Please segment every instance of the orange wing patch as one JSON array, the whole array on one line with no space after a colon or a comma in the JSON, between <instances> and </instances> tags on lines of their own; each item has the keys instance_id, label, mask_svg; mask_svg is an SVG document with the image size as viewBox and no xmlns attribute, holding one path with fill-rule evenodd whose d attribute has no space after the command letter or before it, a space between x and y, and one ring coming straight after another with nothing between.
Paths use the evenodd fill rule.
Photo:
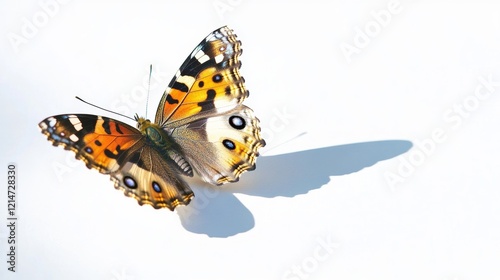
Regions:
<instances>
[{"instance_id":1,"label":"orange wing patch","mask_svg":"<svg viewBox=\"0 0 500 280\"><path fill-rule=\"evenodd\" d=\"M174 122L196 114L201 117L206 114L211 114L224 112L233 108L242 102L249 95L244 85L244 80L238 72L237 68L227 69L218 71L214 68L210 68L200 72L200 77L196 80L189 93L185 97L181 104L177 106L168 118L169 122ZM171 93L177 93L177 90L172 90ZM172 109L167 106L164 107L167 110Z\"/></svg>"}]
</instances>

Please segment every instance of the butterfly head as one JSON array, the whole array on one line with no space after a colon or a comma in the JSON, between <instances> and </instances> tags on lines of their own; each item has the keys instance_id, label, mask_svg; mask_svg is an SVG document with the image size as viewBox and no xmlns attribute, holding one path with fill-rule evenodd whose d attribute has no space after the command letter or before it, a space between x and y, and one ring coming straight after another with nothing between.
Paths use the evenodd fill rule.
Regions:
<instances>
[{"instance_id":1,"label":"butterfly head","mask_svg":"<svg viewBox=\"0 0 500 280\"><path fill-rule=\"evenodd\" d=\"M146 129L151 126L151 121L148 119L141 117L140 117L136 114L134 117L135 121L137 121L137 125L136 125L139 130L140 130L142 134L145 134Z\"/></svg>"}]
</instances>

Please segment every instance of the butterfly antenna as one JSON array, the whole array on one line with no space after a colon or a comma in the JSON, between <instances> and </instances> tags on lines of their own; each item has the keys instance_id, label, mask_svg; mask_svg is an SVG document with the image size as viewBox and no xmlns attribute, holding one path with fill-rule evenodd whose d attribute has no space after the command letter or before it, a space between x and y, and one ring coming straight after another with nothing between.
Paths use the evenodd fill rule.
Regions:
<instances>
[{"instance_id":1,"label":"butterfly antenna","mask_svg":"<svg viewBox=\"0 0 500 280\"><path fill-rule=\"evenodd\" d=\"M84 100L77 96L75 96L75 98L87 104L100 109L105 111L108 112L124 117L132 120L134 121L136 120L130 117L117 112L112 111L101 107L94 104L88 102Z\"/></svg>"},{"instance_id":2,"label":"butterfly antenna","mask_svg":"<svg viewBox=\"0 0 500 280\"><path fill-rule=\"evenodd\" d=\"M146 112L145 117L147 118L148 103L149 99L150 91L150 84L152 73L152 64L150 64L149 80L148 81L148 92L146 102Z\"/></svg>"}]
</instances>

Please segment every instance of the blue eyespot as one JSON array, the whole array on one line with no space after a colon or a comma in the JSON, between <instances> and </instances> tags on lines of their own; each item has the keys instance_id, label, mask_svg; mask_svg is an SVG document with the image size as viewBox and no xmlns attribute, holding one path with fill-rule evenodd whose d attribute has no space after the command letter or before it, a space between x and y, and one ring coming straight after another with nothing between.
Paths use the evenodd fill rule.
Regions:
<instances>
[{"instance_id":1,"label":"blue eyespot","mask_svg":"<svg viewBox=\"0 0 500 280\"><path fill-rule=\"evenodd\" d=\"M152 186L155 192L156 191L158 193L162 192L161 191L161 188L159 184L158 183L153 181Z\"/></svg>"},{"instance_id":2,"label":"blue eyespot","mask_svg":"<svg viewBox=\"0 0 500 280\"><path fill-rule=\"evenodd\" d=\"M236 147L233 141L226 139L222 141L223 145L228 149L230 150L234 150Z\"/></svg>"},{"instance_id":3,"label":"blue eyespot","mask_svg":"<svg viewBox=\"0 0 500 280\"><path fill-rule=\"evenodd\" d=\"M125 176L123 180L124 185L129 188L133 189L137 188L137 184L135 180L132 178L128 176Z\"/></svg>"},{"instance_id":4,"label":"blue eyespot","mask_svg":"<svg viewBox=\"0 0 500 280\"><path fill-rule=\"evenodd\" d=\"M242 117L238 116L231 116L229 119L229 124L234 128L240 130L244 128L245 128L246 124L244 119Z\"/></svg>"}]
</instances>

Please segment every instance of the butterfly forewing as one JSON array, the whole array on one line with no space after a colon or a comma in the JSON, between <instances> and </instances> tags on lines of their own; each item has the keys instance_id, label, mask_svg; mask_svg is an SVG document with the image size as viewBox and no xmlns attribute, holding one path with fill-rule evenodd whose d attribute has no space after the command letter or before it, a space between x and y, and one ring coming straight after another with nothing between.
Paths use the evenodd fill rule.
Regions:
<instances>
[{"instance_id":1,"label":"butterfly forewing","mask_svg":"<svg viewBox=\"0 0 500 280\"><path fill-rule=\"evenodd\" d=\"M241 65L238 58L241 53L241 42L236 39L236 35L227 26L216 30L209 35L196 47L177 72L170 83L161 100L156 114L155 123L170 127L175 127L191 121L195 118L199 118L231 110L244 100L248 93L244 86L244 80L238 70Z\"/></svg>"},{"instance_id":2,"label":"butterfly forewing","mask_svg":"<svg viewBox=\"0 0 500 280\"><path fill-rule=\"evenodd\" d=\"M83 160L86 164L88 168L93 168L104 174L108 174L117 170L120 168L117 160L122 157L124 152L143 138L140 132L136 129L124 123L109 118L93 115L78 114L80 115L59 115L50 117L39 123L39 126L54 146L62 145L65 149L74 151L77 158Z\"/></svg>"}]
</instances>

